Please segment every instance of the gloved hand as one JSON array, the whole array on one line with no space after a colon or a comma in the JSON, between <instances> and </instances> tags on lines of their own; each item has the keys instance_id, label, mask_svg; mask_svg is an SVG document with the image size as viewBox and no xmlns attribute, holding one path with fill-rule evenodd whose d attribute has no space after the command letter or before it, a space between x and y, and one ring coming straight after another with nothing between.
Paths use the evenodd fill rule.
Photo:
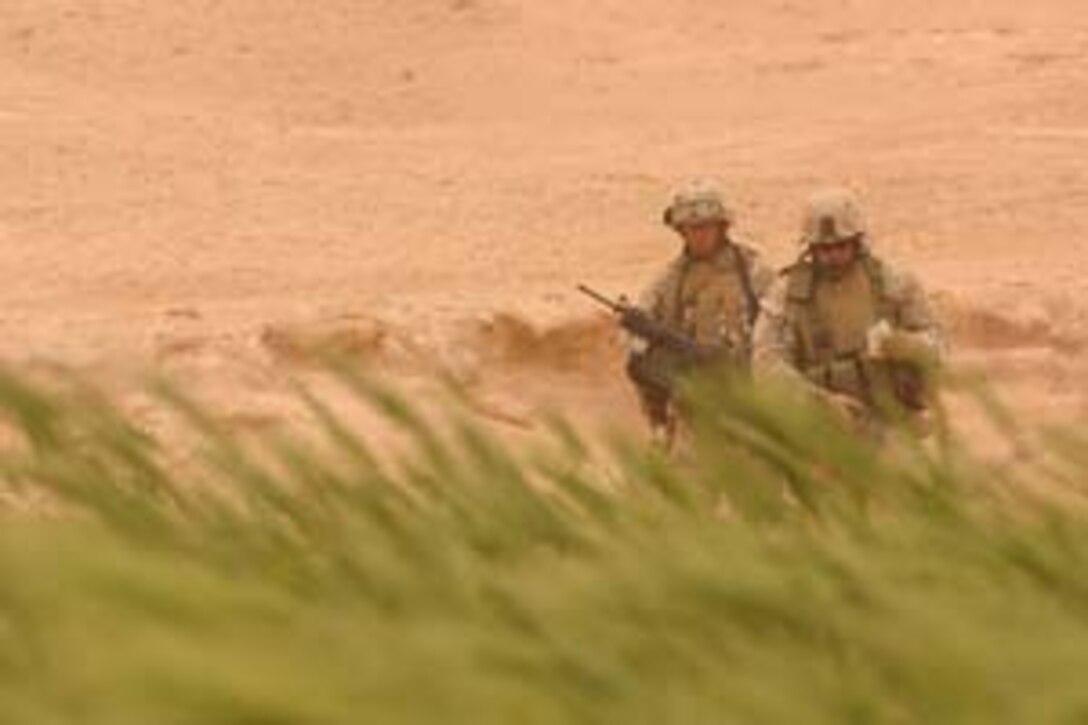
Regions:
<instances>
[{"instance_id":1,"label":"gloved hand","mask_svg":"<svg viewBox=\"0 0 1088 725\"><path fill-rule=\"evenodd\" d=\"M629 304L625 304L618 313L618 317L621 327L636 335L646 335L648 331L652 329L654 324L648 313L637 307Z\"/></svg>"},{"instance_id":2,"label":"gloved hand","mask_svg":"<svg viewBox=\"0 0 1088 725\"><path fill-rule=\"evenodd\" d=\"M882 319L868 329L866 341L866 354L869 359L925 365L936 362L939 355L934 339L929 333L921 331L915 332L893 328L888 321Z\"/></svg>"},{"instance_id":3,"label":"gloved hand","mask_svg":"<svg viewBox=\"0 0 1088 725\"><path fill-rule=\"evenodd\" d=\"M866 338L866 356L871 359L876 360L882 360L888 357L888 350L892 338L896 335L895 331L887 320L882 319L867 329Z\"/></svg>"}]
</instances>

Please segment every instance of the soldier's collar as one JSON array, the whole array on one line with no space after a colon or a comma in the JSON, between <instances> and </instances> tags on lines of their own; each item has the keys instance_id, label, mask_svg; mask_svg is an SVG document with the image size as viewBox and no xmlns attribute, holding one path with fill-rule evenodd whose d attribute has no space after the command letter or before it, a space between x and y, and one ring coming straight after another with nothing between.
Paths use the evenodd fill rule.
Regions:
<instances>
[{"instance_id":1,"label":"soldier's collar","mask_svg":"<svg viewBox=\"0 0 1088 725\"><path fill-rule=\"evenodd\" d=\"M852 278L857 275L868 275L868 266L865 259L859 255L852 263L840 269L834 271L823 267L813 262L812 265L815 279L819 282L824 282L835 285Z\"/></svg>"},{"instance_id":2,"label":"soldier's collar","mask_svg":"<svg viewBox=\"0 0 1088 725\"><path fill-rule=\"evenodd\" d=\"M710 257L703 259L697 259L691 256L689 252L685 249L681 252L681 260L686 264L691 265L701 263L709 264L718 267L725 267L732 268L735 245L729 238L726 238L718 249Z\"/></svg>"}]
</instances>

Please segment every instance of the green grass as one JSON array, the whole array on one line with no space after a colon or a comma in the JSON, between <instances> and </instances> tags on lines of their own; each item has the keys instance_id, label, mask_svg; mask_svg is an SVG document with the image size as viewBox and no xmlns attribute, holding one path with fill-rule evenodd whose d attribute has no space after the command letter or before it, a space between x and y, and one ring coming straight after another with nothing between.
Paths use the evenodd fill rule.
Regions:
<instances>
[{"instance_id":1,"label":"green grass","mask_svg":"<svg viewBox=\"0 0 1088 725\"><path fill-rule=\"evenodd\" d=\"M456 411L435 423L388 390L345 374L340 381L404 433L403 453L376 452L317 401L309 401L321 441L299 437L244 440L220 427L210 412L167 387L159 395L197 436L200 462L178 465L95 392L75 384L35 385L0 375L0 407L7 421L0 467L7 491L0 533L0 723L113 725L347 723L1088 723L1088 527L1077 489L1087 469L1084 441L1070 433L1051 435L1045 465L998 472L970 462L955 444L874 447L834 428L822 415L752 391L717 392L700 408L698 432L681 461L671 462L617 436L604 462L560 420L536 444L515 452ZM1063 487L1062 504L1026 493L1043 484Z\"/></svg>"}]
</instances>

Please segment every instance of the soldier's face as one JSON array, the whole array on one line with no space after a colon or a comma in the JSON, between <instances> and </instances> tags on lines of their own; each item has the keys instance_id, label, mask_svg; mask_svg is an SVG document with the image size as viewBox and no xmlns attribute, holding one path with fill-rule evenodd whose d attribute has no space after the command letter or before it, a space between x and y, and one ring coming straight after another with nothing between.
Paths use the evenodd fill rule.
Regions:
<instances>
[{"instance_id":1,"label":"soldier's face","mask_svg":"<svg viewBox=\"0 0 1088 725\"><path fill-rule=\"evenodd\" d=\"M859 243L857 239L851 238L831 243L816 244L812 247L813 259L816 265L822 270L827 272L832 276L842 274L852 266L859 256Z\"/></svg>"},{"instance_id":2,"label":"soldier's face","mask_svg":"<svg viewBox=\"0 0 1088 725\"><path fill-rule=\"evenodd\" d=\"M713 256L718 250L724 237L724 226L719 222L706 222L697 224L686 225L680 228L680 233L685 242L686 249L689 255L698 259L704 259Z\"/></svg>"}]
</instances>

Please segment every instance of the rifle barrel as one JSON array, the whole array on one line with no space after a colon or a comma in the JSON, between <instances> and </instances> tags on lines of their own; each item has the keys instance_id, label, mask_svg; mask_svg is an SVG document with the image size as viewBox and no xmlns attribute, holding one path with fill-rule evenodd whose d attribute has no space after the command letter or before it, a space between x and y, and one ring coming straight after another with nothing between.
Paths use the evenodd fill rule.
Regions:
<instances>
[{"instance_id":1,"label":"rifle barrel","mask_svg":"<svg viewBox=\"0 0 1088 725\"><path fill-rule=\"evenodd\" d=\"M620 305L616 302L608 298L583 284L577 285L577 289L584 294L615 311L620 310Z\"/></svg>"}]
</instances>

